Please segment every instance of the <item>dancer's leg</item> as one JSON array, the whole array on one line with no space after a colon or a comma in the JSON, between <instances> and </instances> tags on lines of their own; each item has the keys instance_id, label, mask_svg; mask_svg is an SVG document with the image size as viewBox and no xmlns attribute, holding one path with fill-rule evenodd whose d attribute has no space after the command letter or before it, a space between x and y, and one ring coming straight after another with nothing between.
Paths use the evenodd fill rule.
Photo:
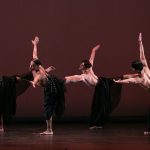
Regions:
<instances>
[{"instance_id":1,"label":"dancer's leg","mask_svg":"<svg viewBox=\"0 0 150 150\"><path fill-rule=\"evenodd\" d=\"M46 120L47 130L39 134L44 135L53 135L52 124L52 117L48 120Z\"/></svg>"},{"instance_id":2,"label":"dancer's leg","mask_svg":"<svg viewBox=\"0 0 150 150\"><path fill-rule=\"evenodd\" d=\"M0 118L0 132L4 132L3 119L3 115L1 115Z\"/></svg>"},{"instance_id":3,"label":"dancer's leg","mask_svg":"<svg viewBox=\"0 0 150 150\"><path fill-rule=\"evenodd\" d=\"M144 132L144 135L150 135L150 107L149 105L148 114L148 130Z\"/></svg>"}]
</instances>

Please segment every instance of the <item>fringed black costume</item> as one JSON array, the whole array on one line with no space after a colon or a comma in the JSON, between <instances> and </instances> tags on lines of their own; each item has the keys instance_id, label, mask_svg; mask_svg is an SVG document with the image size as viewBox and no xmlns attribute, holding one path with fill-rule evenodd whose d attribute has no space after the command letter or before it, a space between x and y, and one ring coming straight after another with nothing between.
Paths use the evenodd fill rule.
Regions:
<instances>
[{"instance_id":1,"label":"fringed black costume","mask_svg":"<svg viewBox=\"0 0 150 150\"><path fill-rule=\"evenodd\" d=\"M48 120L53 116L59 117L63 114L65 107L65 98L64 94L65 90L64 80L59 79L52 75L50 75L46 78L48 78L47 83L47 84L44 88L44 111L46 120Z\"/></svg>"},{"instance_id":2,"label":"fringed black costume","mask_svg":"<svg viewBox=\"0 0 150 150\"><path fill-rule=\"evenodd\" d=\"M56 76L52 75L47 75L46 84L47 85L42 85L44 89L44 115L47 121L48 120L53 116L54 117L61 117L65 109L65 97L64 93L66 90L64 82L64 80L58 79ZM33 78L32 72L25 74L22 75L22 79L31 81ZM39 59L35 60L37 61L34 60L35 65L41 65L41 63ZM25 90L26 86L22 89Z\"/></svg>"}]
</instances>

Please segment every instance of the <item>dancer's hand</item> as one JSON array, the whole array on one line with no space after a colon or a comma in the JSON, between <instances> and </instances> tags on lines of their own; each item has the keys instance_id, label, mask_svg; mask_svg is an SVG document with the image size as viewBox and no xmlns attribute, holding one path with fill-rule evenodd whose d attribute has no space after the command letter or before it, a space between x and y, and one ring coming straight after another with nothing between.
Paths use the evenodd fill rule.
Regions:
<instances>
[{"instance_id":1,"label":"dancer's hand","mask_svg":"<svg viewBox=\"0 0 150 150\"><path fill-rule=\"evenodd\" d=\"M39 41L39 37L37 35L33 41L32 39L32 44L35 45L37 45Z\"/></svg>"},{"instance_id":2,"label":"dancer's hand","mask_svg":"<svg viewBox=\"0 0 150 150\"><path fill-rule=\"evenodd\" d=\"M16 76L16 80L19 81L22 79L20 78L22 77Z\"/></svg>"},{"instance_id":3,"label":"dancer's hand","mask_svg":"<svg viewBox=\"0 0 150 150\"><path fill-rule=\"evenodd\" d=\"M29 81L32 85L35 89L36 87L33 81Z\"/></svg>"},{"instance_id":4,"label":"dancer's hand","mask_svg":"<svg viewBox=\"0 0 150 150\"><path fill-rule=\"evenodd\" d=\"M121 79L115 80L117 79L113 79L114 82L119 83L120 83Z\"/></svg>"},{"instance_id":5,"label":"dancer's hand","mask_svg":"<svg viewBox=\"0 0 150 150\"><path fill-rule=\"evenodd\" d=\"M141 42L142 42L142 33L139 33L139 37L138 41Z\"/></svg>"},{"instance_id":6,"label":"dancer's hand","mask_svg":"<svg viewBox=\"0 0 150 150\"><path fill-rule=\"evenodd\" d=\"M56 69L54 66L51 66L47 68L46 71L46 72L50 72Z\"/></svg>"},{"instance_id":7,"label":"dancer's hand","mask_svg":"<svg viewBox=\"0 0 150 150\"><path fill-rule=\"evenodd\" d=\"M96 51L100 48L100 44L99 44L95 46L92 50Z\"/></svg>"}]
</instances>

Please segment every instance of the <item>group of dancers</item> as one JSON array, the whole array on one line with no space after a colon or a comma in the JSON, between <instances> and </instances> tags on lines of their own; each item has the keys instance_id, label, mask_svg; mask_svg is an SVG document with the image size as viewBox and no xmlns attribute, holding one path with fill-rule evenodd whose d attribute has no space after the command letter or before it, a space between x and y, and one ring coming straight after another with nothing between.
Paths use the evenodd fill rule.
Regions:
<instances>
[{"instance_id":1,"label":"group of dancers","mask_svg":"<svg viewBox=\"0 0 150 150\"><path fill-rule=\"evenodd\" d=\"M0 77L0 97L3 97L0 101L0 116L1 120L0 127L0 132L4 132L4 128L3 124L10 119L13 114L15 114L16 106L16 98L25 91L31 84L35 88L36 86L40 86L44 88L44 114L46 122L46 131L39 133L42 135L53 135L52 124L52 120L54 116L58 116L58 117L62 115L65 109L65 93L66 89L65 85L70 83L83 82L88 86L95 89L94 93L91 107L90 124L90 130L100 129L104 127L104 123L107 121L111 114L114 109L119 103L121 96L122 83L133 83L138 84L145 88L148 92L150 88L150 73L144 53L144 50L142 42L142 35L140 32L138 40L139 42L140 56L140 60L132 62L131 67L137 73L124 75L123 76L115 77L108 78L100 76L99 77L94 73L93 69L93 65L95 57L96 51L101 47L98 45L93 48L89 59L82 60L79 69L82 73L80 75L76 75L66 76L61 79L52 74L52 71L55 70L55 67L51 66L45 69L38 56L38 51L37 46L39 42L39 38L37 37L32 41L33 47L33 59L31 60L28 73L20 75L16 75L8 77L4 76ZM146 134L150 134L150 127L149 130L144 133Z\"/></svg>"}]
</instances>

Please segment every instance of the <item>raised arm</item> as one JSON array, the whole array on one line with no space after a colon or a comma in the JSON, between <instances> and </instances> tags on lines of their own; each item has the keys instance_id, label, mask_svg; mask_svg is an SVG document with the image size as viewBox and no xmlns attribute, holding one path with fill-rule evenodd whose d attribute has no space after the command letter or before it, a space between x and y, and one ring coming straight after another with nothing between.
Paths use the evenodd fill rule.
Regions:
<instances>
[{"instance_id":1,"label":"raised arm","mask_svg":"<svg viewBox=\"0 0 150 150\"><path fill-rule=\"evenodd\" d=\"M140 61L142 62L143 66L148 66L147 63L144 52L144 49L142 41L142 33L140 33L139 36L139 42L140 56Z\"/></svg>"},{"instance_id":2,"label":"raised arm","mask_svg":"<svg viewBox=\"0 0 150 150\"><path fill-rule=\"evenodd\" d=\"M67 84L73 82L73 83L83 81L83 79L82 75L75 75L71 76L66 76L65 79L65 83Z\"/></svg>"},{"instance_id":3,"label":"raised arm","mask_svg":"<svg viewBox=\"0 0 150 150\"><path fill-rule=\"evenodd\" d=\"M33 48L33 59L38 59L37 50L37 45L39 41L39 38L36 36L34 40L32 40L32 43L34 47Z\"/></svg>"},{"instance_id":4,"label":"raised arm","mask_svg":"<svg viewBox=\"0 0 150 150\"><path fill-rule=\"evenodd\" d=\"M100 47L100 45L96 45L98 46L95 46L92 50L89 61L90 61L91 65L92 63L92 66L95 58L95 53Z\"/></svg>"}]
</instances>

